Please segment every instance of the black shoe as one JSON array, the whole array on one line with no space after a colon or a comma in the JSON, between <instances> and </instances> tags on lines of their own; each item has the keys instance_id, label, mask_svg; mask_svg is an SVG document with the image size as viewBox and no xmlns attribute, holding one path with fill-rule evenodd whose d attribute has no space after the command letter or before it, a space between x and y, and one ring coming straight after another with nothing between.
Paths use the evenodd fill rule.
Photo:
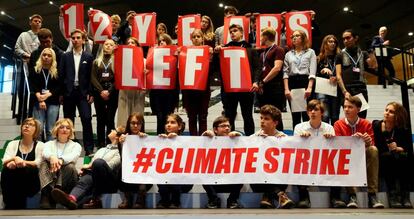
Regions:
<instances>
[{"instance_id":1,"label":"black shoe","mask_svg":"<svg viewBox=\"0 0 414 219\"><path fill-rule=\"evenodd\" d=\"M237 200L227 200L227 208L232 209L240 209L244 207L238 203Z\"/></svg>"},{"instance_id":2,"label":"black shoe","mask_svg":"<svg viewBox=\"0 0 414 219\"><path fill-rule=\"evenodd\" d=\"M384 206L377 198L376 194L368 194L368 202L369 208L373 208L380 209L384 208Z\"/></svg>"},{"instance_id":3,"label":"black shoe","mask_svg":"<svg viewBox=\"0 0 414 219\"><path fill-rule=\"evenodd\" d=\"M345 202L339 199L337 199L333 198L331 201L331 207L334 208L346 208L347 206Z\"/></svg>"},{"instance_id":4,"label":"black shoe","mask_svg":"<svg viewBox=\"0 0 414 219\"><path fill-rule=\"evenodd\" d=\"M221 207L221 199L217 197L217 198L213 200L209 200L206 206L206 208L211 209L216 209Z\"/></svg>"},{"instance_id":5,"label":"black shoe","mask_svg":"<svg viewBox=\"0 0 414 219\"><path fill-rule=\"evenodd\" d=\"M301 200L297 203L297 208L309 208L311 207L311 203L309 198L307 197Z\"/></svg>"},{"instance_id":6,"label":"black shoe","mask_svg":"<svg viewBox=\"0 0 414 219\"><path fill-rule=\"evenodd\" d=\"M160 202L158 202L156 206L156 209L168 209L170 205L166 203Z\"/></svg>"},{"instance_id":7,"label":"black shoe","mask_svg":"<svg viewBox=\"0 0 414 219\"><path fill-rule=\"evenodd\" d=\"M403 192L402 195L402 206L403 208L412 209L413 207L410 201L410 193L408 192Z\"/></svg>"},{"instance_id":8,"label":"black shoe","mask_svg":"<svg viewBox=\"0 0 414 219\"><path fill-rule=\"evenodd\" d=\"M172 203L167 207L170 209L180 209L180 205L176 203Z\"/></svg>"},{"instance_id":9,"label":"black shoe","mask_svg":"<svg viewBox=\"0 0 414 219\"><path fill-rule=\"evenodd\" d=\"M394 191L393 192L389 192L388 196L389 206L391 208L403 208L403 206L400 201L400 197L396 194L398 193Z\"/></svg>"}]
</instances>

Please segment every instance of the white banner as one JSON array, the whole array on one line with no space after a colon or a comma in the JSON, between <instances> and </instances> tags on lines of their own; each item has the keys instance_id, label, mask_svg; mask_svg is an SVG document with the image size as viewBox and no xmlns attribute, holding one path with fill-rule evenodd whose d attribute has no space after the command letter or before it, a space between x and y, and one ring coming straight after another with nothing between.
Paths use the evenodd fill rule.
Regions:
<instances>
[{"instance_id":1,"label":"white banner","mask_svg":"<svg viewBox=\"0 0 414 219\"><path fill-rule=\"evenodd\" d=\"M152 136L141 138L129 135L123 145L122 174L124 182L131 183L170 184L235 184L262 183L308 185L317 186L366 186L365 146L362 140L356 137L336 137L329 139L322 137L311 137L307 138L295 137L286 137L282 138L270 137L265 138L256 136L231 138L227 137L200 137L180 136L173 139L168 139Z\"/></svg>"}]
</instances>

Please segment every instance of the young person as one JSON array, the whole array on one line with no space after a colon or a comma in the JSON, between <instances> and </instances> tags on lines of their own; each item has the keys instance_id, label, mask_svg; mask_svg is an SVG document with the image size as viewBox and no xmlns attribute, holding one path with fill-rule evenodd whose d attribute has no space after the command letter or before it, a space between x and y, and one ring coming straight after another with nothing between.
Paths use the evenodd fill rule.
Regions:
<instances>
[{"instance_id":1,"label":"young person","mask_svg":"<svg viewBox=\"0 0 414 219\"><path fill-rule=\"evenodd\" d=\"M358 114L362 105L361 100L355 96L350 96L345 99L343 107L344 110L345 118L339 120L334 124L335 136L355 136L361 138L365 143L367 176L368 190L368 200L370 208L384 208L383 204L378 201L376 194L378 191L378 173L379 165L378 150L375 144L374 134L371 123L369 121L359 117ZM347 205L348 208L358 208L358 205L356 197L356 188L354 187L348 189L349 196L349 201Z\"/></svg>"},{"instance_id":2,"label":"young person","mask_svg":"<svg viewBox=\"0 0 414 219\"><path fill-rule=\"evenodd\" d=\"M250 186L254 192L262 192L263 194L260 204L260 208L275 208L274 201L278 201L278 207L280 208L287 209L291 208L295 205L293 201L287 196L286 191L287 185L277 184L251 184ZM263 105L260 110L260 123L261 129L253 135L265 137L272 136L280 138L286 136L283 132L276 129L281 118L281 111L272 105Z\"/></svg>"},{"instance_id":3,"label":"young person","mask_svg":"<svg viewBox=\"0 0 414 219\"><path fill-rule=\"evenodd\" d=\"M193 185L164 185L158 184L159 192L161 199L156 207L159 209L163 209L167 208L174 209L180 208L180 203L181 193L187 192L191 190ZM165 134L161 134L158 136L165 138L173 138L177 136L182 134L185 128L185 124L180 116L176 114L171 114L167 116L165 127Z\"/></svg>"},{"instance_id":4,"label":"young person","mask_svg":"<svg viewBox=\"0 0 414 219\"><path fill-rule=\"evenodd\" d=\"M335 135L334 128L329 124L322 121L322 116L325 110L325 107L321 101L317 100L310 100L307 106L307 114L310 119L309 121L303 122L295 126L294 131L294 136L308 137L313 136L324 136L325 138L329 138ZM308 186L298 186L299 192L299 201L297 205L298 208L310 208L311 206L310 198L309 197ZM339 195L332 198L332 206L340 208L346 206L344 202L340 199Z\"/></svg>"},{"instance_id":5,"label":"young person","mask_svg":"<svg viewBox=\"0 0 414 219\"><path fill-rule=\"evenodd\" d=\"M238 201L240 195L240 191L244 184L229 184L227 185L203 185L203 187L207 193L208 199L208 203L206 206L207 208L212 209L221 208L221 201L219 197L218 199L217 193L221 192L230 193L230 194L227 200L227 208L233 209L242 208ZM213 122L213 130L206 130L201 136L207 136L211 137L216 136L227 136L232 137L241 135L240 133L235 131L231 132L231 126L228 118L222 116L218 116Z\"/></svg>"}]
</instances>

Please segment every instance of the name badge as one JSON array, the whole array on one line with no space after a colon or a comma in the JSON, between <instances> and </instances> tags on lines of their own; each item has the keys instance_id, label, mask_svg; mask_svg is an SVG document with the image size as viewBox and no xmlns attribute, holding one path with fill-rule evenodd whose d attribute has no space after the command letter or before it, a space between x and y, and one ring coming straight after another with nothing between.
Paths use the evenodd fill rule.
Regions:
<instances>
[{"instance_id":1,"label":"name badge","mask_svg":"<svg viewBox=\"0 0 414 219\"><path fill-rule=\"evenodd\" d=\"M109 77L109 73L107 72L103 72L102 75L103 78Z\"/></svg>"},{"instance_id":2,"label":"name badge","mask_svg":"<svg viewBox=\"0 0 414 219\"><path fill-rule=\"evenodd\" d=\"M359 73L360 72L360 68L356 67L353 67L353 72L355 72Z\"/></svg>"},{"instance_id":3,"label":"name badge","mask_svg":"<svg viewBox=\"0 0 414 219\"><path fill-rule=\"evenodd\" d=\"M49 90L47 89L42 89L41 93L44 94L49 93Z\"/></svg>"}]
</instances>

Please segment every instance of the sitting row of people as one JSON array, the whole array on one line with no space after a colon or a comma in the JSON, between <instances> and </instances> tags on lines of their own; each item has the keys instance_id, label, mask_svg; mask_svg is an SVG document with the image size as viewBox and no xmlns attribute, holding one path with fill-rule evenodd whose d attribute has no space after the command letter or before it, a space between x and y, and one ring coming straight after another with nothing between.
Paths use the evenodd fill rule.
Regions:
<instances>
[{"instance_id":1,"label":"sitting row of people","mask_svg":"<svg viewBox=\"0 0 414 219\"><path fill-rule=\"evenodd\" d=\"M78 174L75 165L82 151L81 146L72 140L74 132L72 120L63 118L57 121L51 134L55 139L45 143L36 140L40 131L40 123L32 118L26 119L21 126L21 139L10 142L3 159L3 168L1 180L5 209L21 209L26 207L26 198L35 195L40 189L41 193L40 207L44 209L54 208L57 202L70 209L85 208L102 208L101 195L105 193L112 193L120 189L124 194L122 202L118 207L122 209L129 208L141 209L146 207L146 193L153 186L148 184L132 184L121 182L121 170L122 147L127 135L137 135L144 139L146 135L141 129L144 123L144 116L137 112L129 116L126 127L119 127L108 135L111 143L96 152L90 164L84 165ZM366 152L368 191L368 202L370 208L384 208L383 204L377 199L379 172L387 184L390 208L412 208L409 197L410 176L403 168L412 165L413 148L410 144L411 134L408 130L407 113L401 104L394 102L387 104L383 120L376 120L372 123L358 116L362 103L358 97L353 96L346 98L343 106L345 118L339 120L332 126L322 121L325 108L320 100L311 100L306 108L310 120L296 125L293 135L305 138L311 136L322 136L329 138L336 136L357 136L365 142ZM263 184L252 184L250 186L254 192L264 193L260 202L260 208L291 208L295 206L299 208L311 208L311 203L307 186L298 186L300 200L295 204L286 194L287 185ZM207 208L221 208L221 201L216 194L220 192L230 193L226 208L239 208L243 206L238 201L242 184L233 185L203 185L208 197ZM272 105L264 105L260 111L260 130L253 135L265 137L270 136L281 138L287 136L276 128L281 120L281 111ZM194 185L158 185L161 199L156 207L161 209L168 208L180 208L180 195L191 190ZM236 137L242 134L236 131L231 131L231 126L228 118L221 116L213 121L213 130L204 131L203 136L223 136ZM336 208L357 208L356 188L346 188L350 200L346 204L340 197L340 187L332 187L331 192L331 207ZM173 138L183 133L185 124L179 115L169 114L165 124L166 133L158 136L166 138Z\"/></svg>"}]
</instances>

